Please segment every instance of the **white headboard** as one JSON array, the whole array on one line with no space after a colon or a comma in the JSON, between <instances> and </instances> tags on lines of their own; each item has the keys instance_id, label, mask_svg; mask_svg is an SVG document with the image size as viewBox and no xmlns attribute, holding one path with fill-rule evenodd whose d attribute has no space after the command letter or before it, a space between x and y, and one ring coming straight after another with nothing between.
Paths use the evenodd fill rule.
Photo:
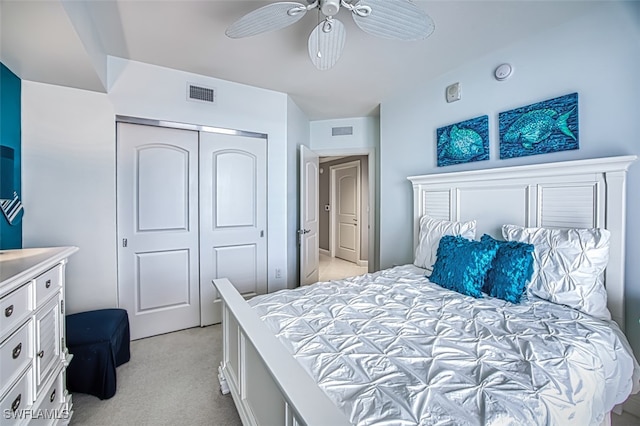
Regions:
<instances>
[{"instance_id":1,"label":"white headboard","mask_svg":"<svg viewBox=\"0 0 640 426\"><path fill-rule=\"evenodd\" d=\"M539 164L460 172L443 173L409 177L414 189L414 248L418 240L419 219L425 214L441 219L460 221L477 220L477 237L486 233L502 239L501 227L504 223L530 227L569 228L607 228L611 233L610 259L605 275L609 309L614 320L624 329L625 222L626 202L626 171L637 156L624 156Z\"/></svg>"}]
</instances>

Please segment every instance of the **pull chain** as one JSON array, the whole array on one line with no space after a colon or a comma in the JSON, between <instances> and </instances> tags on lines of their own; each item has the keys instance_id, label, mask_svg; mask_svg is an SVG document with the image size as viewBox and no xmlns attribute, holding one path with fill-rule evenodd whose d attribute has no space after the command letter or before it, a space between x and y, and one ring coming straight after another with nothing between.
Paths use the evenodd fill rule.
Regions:
<instances>
[{"instance_id":1,"label":"pull chain","mask_svg":"<svg viewBox=\"0 0 640 426\"><path fill-rule=\"evenodd\" d=\"M317 56L318 58L322 58L322 54L320 50L320 37L318 36L316 41L317 43ZM319 7L318 9L318 25L320 25L321 19L321 11Z\"/></svg>"}]
</instances>

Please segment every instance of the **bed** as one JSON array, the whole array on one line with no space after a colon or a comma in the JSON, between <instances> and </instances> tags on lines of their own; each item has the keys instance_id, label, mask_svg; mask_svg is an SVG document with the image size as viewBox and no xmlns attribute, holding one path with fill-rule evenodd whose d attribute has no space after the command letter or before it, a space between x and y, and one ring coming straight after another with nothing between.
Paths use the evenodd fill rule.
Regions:
<instances>
[{"instance_id":1,"label":"bed","mask_svg":"<svg viewBox=\"0 0 640 426\"><path fill-rule=\"evenodd\" d=\"M625 183L627 170L636 156L625 156L410 177L414 194L415 262L352 278L277 292L245 301L226 278L213 281L223 304L223 361L218 371L222 389L230 391L244 425L332 425L351 424L424 425L609 424L611 411L639 389L640 370L624 335ZM515 246L530 253L528 284L519 303L512 303L499 286L485 287L486 271L479 286L461 287L455 267L465 264L468 252L475 259L470 270L499 270L495 265L499 253L513 265L496 283L526 269L514 261ZM577 245L581 252L572 254Z\"/></svg>"}]
</instances>

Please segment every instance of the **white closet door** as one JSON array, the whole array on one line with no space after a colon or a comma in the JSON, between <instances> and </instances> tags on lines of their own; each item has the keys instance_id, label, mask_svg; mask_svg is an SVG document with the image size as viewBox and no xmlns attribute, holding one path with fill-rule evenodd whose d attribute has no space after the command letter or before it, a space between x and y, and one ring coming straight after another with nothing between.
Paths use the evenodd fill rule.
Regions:
<instances>
[{"instance_id":1,"label":"white closet door","mask_svg":"<svg viewBox=\"0 0 640 426\"><path fill-rule=\"evenodd\" d=\"M221 321L221 303L212 284L214 278L228 278L245 298L267 292L267 204L266 139L216 133L200 132L200 271L202 307L201 314L202 325L207 325Z\"/></svg>"},{"instance_id":2,"label":"white closet door","mask_svg":"<svg viewBox=\"0 0 640 426\"><path fill-rule=\"evenodd\" d=\"M198 265L198 132L126 123L117 123L117 176L118 264L119 306L128 310L132 340L200 325L200 303Z\"/></svg>"}]
</instances>

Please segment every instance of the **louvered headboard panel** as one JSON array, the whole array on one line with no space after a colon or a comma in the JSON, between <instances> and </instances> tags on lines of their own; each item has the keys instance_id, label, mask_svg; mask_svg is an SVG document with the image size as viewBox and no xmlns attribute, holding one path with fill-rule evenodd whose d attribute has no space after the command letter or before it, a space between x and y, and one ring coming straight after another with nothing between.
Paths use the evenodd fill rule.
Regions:
<instances>
[{"instance_id":1,"label":"louvered headboard panel","mask_svg":"<svg viewBox=\"0 0 640 426\"><path fill-rule=\"evenodd\" d=\"M530 227L567 228L607 228L611 233L610 261L605 276L609 309L614 319L624 328L625 200L626 171L637 156L623 156L490 169L437 174L409 177L414 189L414 247L418 240L419 219L426 214L436 218L460 221L477 220L477 238L486 233L502 239L501 228L503 224L513 224Z\"/></svg>"},{"instance_id":2,"label":"louvered headboard panel","mask_svg":"<svg viewBox=\"0 0 640 426\"><path fill-rule=\"evenodd\" d=\"M436 190L430 191L424 190L422 196L422 211L426 214L434 218L448 220L451 216L451 197L452 195L450 190Z\"/></svg>"},{"instance_id":3,"label":"louvered headboard panel","mask_svg":"<svg viewBox=\"0 0 640 426\"><path fill-rule=\"evenodd\" d=\"M604 226L604 190L605 181L591 182L587 180L581 183L562 185L539 185L537 197L539 205L539 219L536 224L541 227L558 228L566 228L570 227L591 228Z\"/></svg>"}]
</instances>

